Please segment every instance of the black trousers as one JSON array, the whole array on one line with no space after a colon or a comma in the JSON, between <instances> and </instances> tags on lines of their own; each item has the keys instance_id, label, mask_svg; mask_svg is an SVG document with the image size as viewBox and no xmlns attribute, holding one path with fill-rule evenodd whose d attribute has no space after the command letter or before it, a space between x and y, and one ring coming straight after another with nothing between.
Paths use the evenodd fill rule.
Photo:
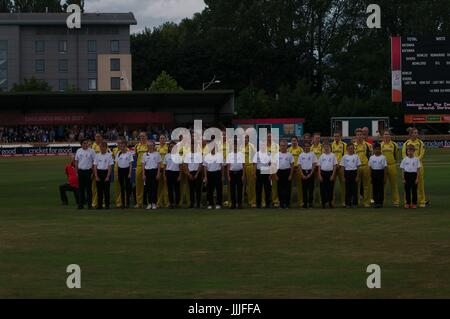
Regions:
<instances>
[{"instance_id":1,"label":"black trousers","mask_svg":"<svg viewBox=\"0 0 450 319\"><path fill-rule=\"evenodd\" d=\"M302 187L303 195L304 207L313 207L314 197L315 179L315 175L313 174L310 178L306 179L307 180L302 179ZM306 176L310 174L311 174L311 170L303 170L303 175Z\"/></svg>"},{"instance_id":2,"label":"black trousers","mask_svg":"<svg viewBox=\"0 0 450 319\"><path fill-rule=\"evenodd\" d=\"M98 198L98 207L101 208L103 204L104 201L105 203L106 208L110 208L110 181L106 181L106 178L108 174L108 170L97 170L97 174L100 180L101 181L96 181Z\"/></svg>"},{"instance_id":3,"label":"black trousers","mask_svg":"<svg viewBox=\"0 0 450 319\"><path fill-rule=\"evenodd\" d=\"M289 177L291 174L291 169L281 169L277 171L278 183L278 195L281 208L285 208L289 207L291 199L291 193L292 181L289 181Z\"/></svg>"},{"instance_id":4,"label":"black trousers","mask_svg":"<svg viewBox=\"0 0 450 319\"><path fill-rule=\"evenodd\" d=\"M418 199L418 185L416 184L417 174L418 173L412 173L404 172L405 184L405 190L406 204L411 205L417 205Z\"/></svg>"},{"instance_id":5,"label":"black trousers","mask_svg":"<svg viewBox=\"0 0 450 319\"><path fill-rule=\"evenodd\" d=\"M243 170L239 171L231 171L229 172L230 176L230 180L229 182L230 186L231 202L232 208L236 208L238 206L242 206L243 198L243 183L242 179L243 175Z\"/></svg>"},{"instance_id":6,"label":"black trousers","mask_svg":"<svg viewBox=\"0 0 450 319\"><path fill-rule=\"evenodd\" d=\"M208 170L207 175L207 195L208 205L213 206L214 204L214 192L216 192L216 205L222 206L222 194L223 190L222 179L222 171L210 172Z\"/></svg>"},{"instance_id":7,"label":"black trousers","mask_svg":"<svg viewBox=\"0 0 450 319\"><path fill-rule=\"evenodd\" d=\"M68 199L66 193L67 192L73 192L76 204L78 205L79 201L79 195L78 188L73 187L71 186L67 183L66 183L59 186L60 197L63 204L68 205Z\"/></svg>"},{"instance_id":8,"label":"black trousers","mask_svg":"<svg viewBox=\"0 0 450 319\"><path fill-rule=\"evenodd\" d=\"M192 207L196 207L200 208L201 204L202 188L202 178L200 173L196 178L195 176L197 175L197 171L192 171L194 172L189 172L191 178L189 178L190 199L190 206Z\"/></svg>"},{"instance_id":9,"label":"black trousers","mask_svg":"<svg viewBox=\"0 0 450 319\"><path fill-rule=\"evenodd\" d=\"M385 171L383 170L372 170L371 173L373 196L374 201L376 206L383 205L384 201L384 181Z\"/></svg>"},{"instance_id":10,"label":"black trousers","mask_svg":"<svg viewBox=\"0 0 450 319\"><path fill-rule=\"evenodd\" d=\"M78 170L79 188L79 195L78 208L82 208L86 202L87 200L88 208L92 208L92 169L88 169L90 170Z\"/></svg>"},{"instance_id":11,"label":"black trousers","mask_svg":"<svg viewBox=\"0 0 450 319\"><path fill-rule=\"evenodd\" d=\"M150 170L145 170L145 175L146 177L144 189L144 197L147 201L147 204L156 204L157 202L157 197L158 183L157 178L156 180L158 170L157 169L154 169Z\"/></svg>"},{"instance_id":12,"label":"black trousers","mask_svg":"<svg viewBox=\"0 0 450 319\"><path fill-rule=\"evenodd\" d=\"M267 208L271 207L271 194L272 188L271 190L270 175L268 174L262 174L260 170L256 170L256 204L258 208L262 208L262 192L264 188L265 202L265 204Z\"/></svg>"},{"instance_id":13,"label":"black trousers","mask_svg":"<svg viewBox=\"0 0 450 319\"><path fill-rule=\"evenodd\" d=\"M129 168L120 168L119 166L118 171L118 176L120 188L122 205L125 207L129 207L130 205L130 201L132 190L131 183L131 179L127 176L129 176Z\"/></svg>"},{"instance_id":14,"label":"black trousers","mask_svg":"<svg viewBox=\"0 0 450 319\"><path fill-rule=\"evenodd\" d=\"M358 186L356 180L357 174L357 170L352 171L346 170L344 171L345 183L345 203L347 207L357 206L358 204Z\"/></svg>"},{"instance_id":15,"label":"black trousers","mask_svg":"<svg viewBox=\"0 0 450 319\"><path fill-rule=\"evenodd\" d=\"M321 173L322 181L320 185L321 197L322 205L329 204L331 205L333 203L334 191L334 181L331 181L330 179L333 173L332 171L321 171Z\"/></svg>"},{"instance_id":16,"label":"black trousers","mask_svg":"<svg viewBox=\"0 0 450 319\"><path fill-rule=\"evenodd\" d=\"M176 171L167 171L165 172L167 181L168 193L169 201L170 205L176 206L179 205L181 199L180 194L180 182L178 181L179 175L180 177L180 172Z\"/></svg>"}]
</instances>

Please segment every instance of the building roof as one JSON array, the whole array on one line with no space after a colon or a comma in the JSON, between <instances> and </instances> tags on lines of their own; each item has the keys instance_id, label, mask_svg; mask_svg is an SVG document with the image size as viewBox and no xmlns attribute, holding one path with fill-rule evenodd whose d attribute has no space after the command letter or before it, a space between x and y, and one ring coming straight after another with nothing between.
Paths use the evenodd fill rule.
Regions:
<instances>
[{"instance_id":1,"label":"building roof","mask_svg":"<svg viewBox=\"0 0 450 319\"><path fill-rule=\"evenodd\" d=\"M66 21L70 13L0 13L0 25L29 26L59 26L66 25ZM81 25L138 25L133 13L129 12L130 13L82 13L81 18Z\"/></svg>"}]
</instances>

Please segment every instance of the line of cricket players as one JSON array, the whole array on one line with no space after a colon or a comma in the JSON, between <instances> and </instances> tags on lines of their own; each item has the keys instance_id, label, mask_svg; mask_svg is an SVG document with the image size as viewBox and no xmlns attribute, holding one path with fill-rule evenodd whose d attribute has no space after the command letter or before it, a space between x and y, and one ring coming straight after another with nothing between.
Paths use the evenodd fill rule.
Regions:
<instances>
[{"instance_id":1,"label":"line of cricket players","mask_svg":"<svg viewBox=\"0 0 450 319\"><path fill-rule=\"evenodd\" d=\"M346 144L339 133L335 133L332 141L322 139L320 134L305 134L303 144L299 145L299 137L293 136L290 140L282 139L278 144L272 143L271 133L267 135L266 143L261 143L258 149L245 137L245 144L240 150L236 141L227 143L226 138L220 143L222 151L216 152L214 148L207 154L189 153L182 149L174 155L172 150L176 145L175 141L168 143L164 135L160 136L158 146L142 131L139 136L139 141L131 152L124 139L119 139L116 147L111 151L98 133L92 146L86 139L75 155L75 168L79 179L78 208L82 209L86 203L88 208L110 208L110 182L114 181L114 200L116 208L130 208L132 196L135 208L145 208L149 210L181 207L185 202L191 209L205 206L209 209L228 207L232 209L249 208L287 208L297 206L301 208L324 207L370 207L381 208L385 203L387 189L386 184L390 185L392 204L396 207L400 206L398 180L399 162L405 190L404 208L426 207L423 160L425 153L425 144L419 139L417 129L411 129L409 140L405 142L401 151L388 130L384 132L381 143L372 143L365 129L357 129L355 138L350 144ZM277 154L277 172L267 173L273 159L273 154ZM204 205L202 195L206 190L208 203ZM201 147L205 149L208 141L203 141ZM339 188L338 197L335 193L338 184Z\"/></svg>"}]
</instances>

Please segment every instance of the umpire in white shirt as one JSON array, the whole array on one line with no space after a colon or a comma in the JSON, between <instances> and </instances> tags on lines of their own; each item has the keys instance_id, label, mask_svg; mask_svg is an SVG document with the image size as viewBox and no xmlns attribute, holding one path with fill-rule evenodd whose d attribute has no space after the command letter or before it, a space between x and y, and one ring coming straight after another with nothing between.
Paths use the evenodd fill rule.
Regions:
<instances>
[{"instance_id":1,"label":"umpire in white shirt","mask_svg":"<svg viewBox=\"0 0 450 319\"><path fill-rule=\"evenodd\" d=\"M93 166L96 154L94 150L90 148L88 140L85 139L81 141L81 148L77 150L75 157L75 167L78 173L79 185L79 198L78 209L83 209L87 199L88 210L92 208L92 182Z\"/></svg>"}]
</instances>

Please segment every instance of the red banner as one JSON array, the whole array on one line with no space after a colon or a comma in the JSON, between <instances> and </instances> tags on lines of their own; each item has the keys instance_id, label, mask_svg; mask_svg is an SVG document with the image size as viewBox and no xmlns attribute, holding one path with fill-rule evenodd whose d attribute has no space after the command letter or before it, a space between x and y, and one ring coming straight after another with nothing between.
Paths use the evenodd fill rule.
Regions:
<instances>
[{"instance_id":1,"label":"red banner","mask_svg":"<svg viewBox=\"0 0 450 319\"><path fill-rule=\"evenodd\" d=\"M0 125L73 125L77 124L81 125L104 124L171 124L173 121L173 113L166 113L160 112L156 113L150 112L104 112L82 113L64 113L30 113L26 114L16 113L0 113Z\"/></svg>"}]
</instances>

